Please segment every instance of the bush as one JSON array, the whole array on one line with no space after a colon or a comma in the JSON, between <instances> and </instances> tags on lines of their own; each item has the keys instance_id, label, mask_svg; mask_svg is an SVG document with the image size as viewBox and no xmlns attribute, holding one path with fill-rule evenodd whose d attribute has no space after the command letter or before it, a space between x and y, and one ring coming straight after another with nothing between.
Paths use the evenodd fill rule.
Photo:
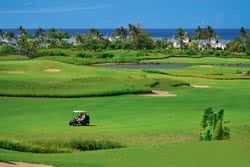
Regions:
<instances>
[{"instance_id":1,"label":"bush","mask_svg":"<svg viewBox=\"0 0 250 167\"><path fill-rule=\"evenodd\" d=\"M214 51L208 50L204 50L206 51L202 51L201 54L201 55L205 56L209 56L214 55Z\"/></svg>"},{"instance_id":2,"label":"bush","mask_svg":"<svg viewBox=\"0 0 250 167\"><path fill-rule=\"evenodd\" d=\"M226 125L225 127L224 116L224 111L223 109L218 112L214 112L212 108L207 108L204 112L201 124L201 127L200 140L204 141L219 140L225 140L230 138L230 130Z\"/></svg>"},{"instance_id":3,"label":"bush","mask_svg":"<svg viewBox=\"0 0 250 167\"><path fill-rule=\"evenodd\" d=\"M54 146L45 146L36 144L32 144L27 142L22 142L14 140L0 140L0 148L11 150L23 152L43 153L56 153L71 152L68 149L56 147Z\"/></svg>"},{"instance_id":4,"label":"bush","mask_svg":"<svg viewBox=\"0 0 250 167\"><path fill-rule=\"evenodd\" d=\"M228 45L228 50L232 52L238 52L239 53L244 52L245 49L243 43L242 44L241 40L237 39L233 41L231 41Z\"/></svg>"},{"instance_id":5,"label":"bush","mask_svg":"<svg viewBox=\"0 0 250 167\"><path fill-rule=\"evenodd\" d=\"M250 56L250 50L248 50L245 52L247 56Z\"/></svg>"},{"instance_id":6,"label":"bush","mask_svg":"<svg viewBox=\"0 0 250 167\"><path fill-rule=\"evenodd\" d=\"M37 57L50 56L69 56L63 52L59 51L41 51L37 53Z\"/></svg>"},{"instance_id":7,"label":"bush","mask_svg":"<svg viewBox=\"0 0 250 167\"><path fill-rule=\"evenodd\" d=\"M83 58L89 58L93 57L93 56L84 52L80 53L78 53L77 52L76 57Z\"/></svg>"},{"instance_id":8,"label":"bush","mask_svg":"<svg viewBox=\"0 0 250 167\"><path fill-rule=\"evenodd\" d=\"M96 58L113 58L114 56L114 54L110 53L100 53L96 55Z\"/></svg>"},{"instance_id":9,"label":"bush","mask_svg":"<svg viewBox=\"0 0 250 167\"><path fill-rule=\"evenodd\" d=\"M192 56L193 55L197 55L198 53L198 51L194 49L189 49L185 50L183 54L186 55Z\"/></svg>"},{"instance_id":10,"label":"bush","mask_svg":"<svg viewBox=\"0 0 250 167\"><path fill-rule=\"evenodd\" d=\"M16 48L12 46L5 44L4 44L0 46L0 56L4 55L13 54L16 52Z\"/></svg>"},{"instance_id":11,"label":"bush","mask_svg":"<svg viewBox=\"0 0 250 167\"><path fill-rule=\"evenodd\" d=\"M94 140L74 140L70 142L71 147L74 149L76 149L82 151L89 151L94 150L109 149L119 148L123 147L120 143L116 142L114 142L107 140L98 140L100 141Z\"/></svg>"}]
</instances>

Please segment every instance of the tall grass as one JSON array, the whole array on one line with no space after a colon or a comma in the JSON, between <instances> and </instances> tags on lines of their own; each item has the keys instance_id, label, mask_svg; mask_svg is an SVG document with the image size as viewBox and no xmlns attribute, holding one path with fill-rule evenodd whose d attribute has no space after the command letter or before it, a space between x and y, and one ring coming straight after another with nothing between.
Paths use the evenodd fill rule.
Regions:
<instances>
[{"instance_id":1,"label":"tall grass","mask_svg":"<svg viewBox=\"0 0 250 167\"><path fill-rule=\"evenodd\" d=\"M5 140L0 140L0 148L10 150L23 152L42 153L67 153L75 151L90 151L94 150L111 149L120 148L125 146L121 144L121 143L108 140L100 139L102 140L88 139L73 139L69 141L55 141L45 142L47 141L39 142L34 142L23 141L13 140L9 140L3 139Z\"/></svg>"},{"instance_id":2,"label":"tall grass","mask_svg":"<svg viewBox=\"0 0 250 167\"><path fill-rule=\"evenodd\" d=\"M108 141L110 140L104 140L104 139L97 141L99 140L91 140L87 139L89 140L72 140L70 143L71 148L82 151L100 150L105 149L111 149L124 147L123 145L118 142Z\"/></svg>"},{"instance_id":3,"label":"tall grass","mask_svg":"<svg viewBox=\"0 0 250 167\"><path fill-rule=\"evenodd\" d=\"M55 145L41 145L28 142L23 142L15 140L0 140L0 148L4 149L17 151L24 152L42 153L61 153L70 152L72 151L68 148L65 148L59 147Z\"/></svg>"}]
</instances>

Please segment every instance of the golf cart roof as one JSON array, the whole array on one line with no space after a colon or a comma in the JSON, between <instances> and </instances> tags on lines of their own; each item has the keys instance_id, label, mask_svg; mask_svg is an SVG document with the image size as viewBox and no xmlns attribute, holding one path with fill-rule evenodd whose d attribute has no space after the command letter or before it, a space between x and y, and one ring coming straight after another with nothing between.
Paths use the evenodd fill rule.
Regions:
<instances>
[{"instance_id":1,"label":"golf cart roof","mask_svg":"<svg viewBox=\"0 0 250 167\"><path fill-rule=\"evenodd\" d=\"M73 113L87 113L87 111L80 110L77 110L73 111Z\"/></svg>"}]
</instances>

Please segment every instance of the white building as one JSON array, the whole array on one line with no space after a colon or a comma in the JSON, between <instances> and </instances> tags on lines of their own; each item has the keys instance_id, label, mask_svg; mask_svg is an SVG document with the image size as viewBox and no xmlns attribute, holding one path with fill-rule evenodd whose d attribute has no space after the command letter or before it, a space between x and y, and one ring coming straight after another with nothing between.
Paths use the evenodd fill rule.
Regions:
<instances>
[{"instance_id":1,"label":"white building","mask_svg":"<svg viewBox=\"0 0 250 167\"><path fill-rule=\"evenodd\" d=\"M75 46L77 45L77 42L76 37L72 36L73 37L63 39L65 42L71 44Z\"/></svg>"},{"instance_id":2,"label":"white building","mask_svg":"<svg viewBox=\"0 0 250 167\"><path fill-rule=\"evenodd\" d=\"M17 45L17 43L16 39L12 38L6 39L8 38L4 38L3 40L2 38L2 42L4 42L10 45L15 46Z\"/></svg>"},{"instance_id":3,"label":"white building","mask_svg":"<svg viewBox=\"0 0 250 167\"><path fill-rule=\"evenodd\" d=\"M225 50L227 46L227 44L220 42L216 43L211 44L211 48L216 49L220 49Z\"/></svg>"},{"instance_id":4,"label":"white building","mask_svg":"<svg viewBox=\"0 0 250 167\"><path fill-rule=\"evenodd\" d=\"M47 48L49 48L49 44L45 44L41 43L43 44L39 44L39 48L49 49Z\"/></svg>"}]
</instances>

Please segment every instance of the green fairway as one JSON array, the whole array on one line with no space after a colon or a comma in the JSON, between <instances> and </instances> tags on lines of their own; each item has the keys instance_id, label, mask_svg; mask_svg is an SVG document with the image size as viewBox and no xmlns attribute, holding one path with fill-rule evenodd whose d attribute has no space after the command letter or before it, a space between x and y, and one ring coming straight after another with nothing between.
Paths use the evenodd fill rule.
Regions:
<instances>
[{"instance_id":1,"label":"green fairway","mask_svg":"<svg viewBox=\"0 0 250 167\"><path fill-rule=\"evenodd\" d=\"M146 92L150 92L150 85L154 83L155 80L146 76L143 72L137 72L122 70L115 70L82 66L71 65L52 61L33 61L0 61L0 94L8 96L27 96L34 97L32 96L49 97L83 97L87 96L110 95L134 93Z\"/></svg>"},{"instance_id":2,"label":"green fairway","mask_svg":"<svg viewBox=\"0 0 250 167\"><path fill-rule=\"evenodd\" d=\"M246 167L250 165L250 114L249 110L250 82L246 73L249 68L219 67L204 67L196 66L179 69L164 69L159 71L174 75L167 75L156 73L149 73L142 70L113 69L98 67L78 66L50 61L28 60L30 61L0 61L0 71L23 71L23 74L0 72L0 93L10 95L25 95L29 93L35 96L42 95L56 96L60 98L20 97L0 97L0 140L15 140L26 143L47 145L61 145L73 140L107 140L120 143L126 147L118 149L82 152L78 150L73 150L69 153L43 154L0 149L0 161L20 161L49 164L56 166L158 166L169 166L173 167L188 166L196 167L203 166L235 166ZM231 137L230 141L210 142L199 142L200 123L203 112L206 107L212 107L216 110L225 109L225 121L230 121ZM88 110L91 117L91 127L68 127L68 122L71 118L73 110ZM176 94L176 97L161 97L141 96L129 93L147 92L155 89ZM120 91L130 90L121 96L74 98L74 95L88 95L92 94L99 95L104 92ZM192 85L208 86L208 88L196 88L189 86L172 86L179 83L188 83ZM59 69L59 72L46 72L45 69ZM214 77L228 78L229 80L218 80ZM204 76L211 75L211 79L204 79ZM242 75L247 80L241 80ZM69 96L73 98L61 98ZM242 73L236 71L241 69ZM231 80L236 78L239 80ZM158 83L152 86L156 82Z\"/></svg>"},{"instance_id":3,"label":"green fairway","mask_svg":"<svg viewBox=\"0 0 250 167\"><path fill-rule=\"evenodd\" d=\"M143 63L183 63L200 64L250 64L250 59L242 58L227 58L209 57L196 58L182 57L172 57L170 58L165 59L151 60L144 60L140 62Z\"/></svg>"},{"instance_id":4,"label":"green fairway","mask_svg":"<svg viewBox=\"0 0 250 167\"><path fill-rule=\"evenodd\" d=\"M244 80L250 79L250 68L236 67L212 66L214 65L196 65L189 67L185 68L167 69L160 69L144 70L145 72L150 73L155 73L155 74L159 73L165 75L169 75L183 77L193 77L197 78L214 79L223 80L246 79Z\"/></svg>"},{"instance_id":5,"label":"green fairway","mask_svg":"<svg viewBox=\"0 0 250 167\"><path fill-rule=\"evenodd\" d=\"M147 167L156 166L169 166L173 167L184 166L200 167L221 166L234 167L236 166L241 167L245 167L249 166L250 151L249 147L250 147L249 143L245 142L241 142L235 143L236 142L221 143L213 142L211 143L189 143L171 144L162 146L150 147L142 147L123 149L104 151L98 151L81 153L63 154L35 154L14 152L12 151L0 150L0 157L8 160L17 161L21 160L36 163L44 163L56 165L62 167L69 167L94 166L98 167L103 166L149 166Z\"/></svg>"}]
</instances>

